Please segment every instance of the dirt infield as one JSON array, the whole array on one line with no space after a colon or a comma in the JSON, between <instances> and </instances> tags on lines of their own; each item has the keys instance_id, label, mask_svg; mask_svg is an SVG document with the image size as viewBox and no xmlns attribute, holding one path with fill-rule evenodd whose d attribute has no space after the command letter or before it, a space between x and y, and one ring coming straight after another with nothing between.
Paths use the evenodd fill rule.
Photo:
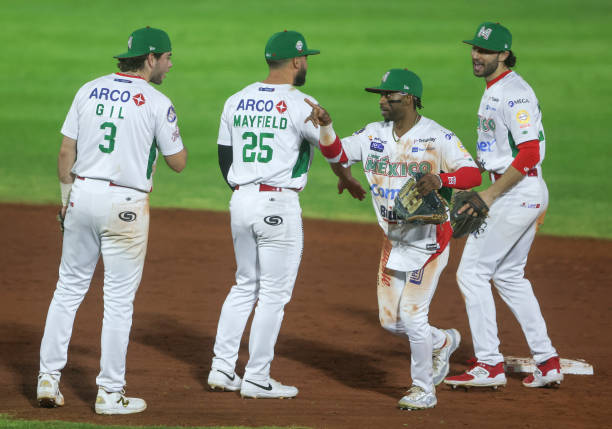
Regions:
<instances>
[{"instance_id":1,"label":"dirt infield","mask_svg":"<svg viewBox=\"0 0 612 429\"><path fill-rule=\"evenodd\" d=\"M537 236L526 272L534 286L554 344L564 358L582 358L594 365L595 376L568 375L559 389L528 389L521 386L521 374L510 374L507 386L499 391L486 390L452 391L443 385L437 389L438 407L418 412L401 411L394 407L410 381L408 341L385 332L378 324L375 283L381 234L377 225L305 220L305 251L292 302L287 306L271 374L283 382L299 386L300 392L295 400L242 400L237 393L211 393L205 388L219 312L228 289L232 285L235 268L227 214L181 210L152 210L148 256L143 279L136 300L132 334L128 355L128 393L146 398L149 408L145 413L131 416L98 416L93 413L99 358L102 275L99 266L86 299L79 310L61 386L67 404L61 409L39 409L35 400L38 353L47 310L55 285L62 241L55 219L55 206L0 205L0 223L2 231L0 339L0 411L20 418L139 425L293 425L320 428L487 427L539 427L543 428L610 427L612 419L612 334L612 241ZM464 305L454 279L463 242L452 242L450 262L442 277L429 316L433 325L458 328L464 338L452 360L451 372L464 371L473 352ZM515 318L496 296L503 353L527 357L529 351ZM248 354L244 340L238 367L241 375Z\"/></svg>"}]
</instances>

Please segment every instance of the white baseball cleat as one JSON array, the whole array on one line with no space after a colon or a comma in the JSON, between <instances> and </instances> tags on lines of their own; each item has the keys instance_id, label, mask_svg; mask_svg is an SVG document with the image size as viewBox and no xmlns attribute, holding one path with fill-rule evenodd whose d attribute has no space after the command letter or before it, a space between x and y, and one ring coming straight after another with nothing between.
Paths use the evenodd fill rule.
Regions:
<instances>
[{"instance_id":1,"label":"white baseball cleat","mask_svg":"<svg viewBox=\"0 0 612 429\"><path fill-rule=\"evenodd\" d=\"M537 365L534 372L523 379L522 384L527 387L548 387L560 384L564 377L561 371L560 361L558 356L551 358L542 363Z\"/></svg>"},{"instance_id":2,"label":"white baseball cleat","mask_svg":"<svg viewBox=\"0 0 612 429\"><path fill-rule=\"evenodd\" d=\"M243 380L240 391L240 395L244 398L269 398L276 399L293 398L298 394L298 390L296 387L283 385L279 382L271 378L267 383L250 381L251 380Z\"/></svg>"},{"instance_id":3,"label":"white baseball cleat","mask_svg":"<svg viewBox=\"0 0 612 429\"><path fill-rule=\"evenodd\" d=\"M106 392L103 388L99 387L95 405L95 412L98 414L112 415L117 414L128 414L143 412L147 407L146 403L143 399L126 397L124 390L117 392Z\"/></svg>"},{"instance_id":4,"label":"white baseball cleat","mask_svg":"<svg viewBox=\"0 0 612 429\"><path fill-rule=\"evenodd\" d=\"M477 361L473 361L472 366L462 374L445 378L443 383L450 385L453 389L458 386L469 387L491 387L497 390L497 387L506 385L506 377L504 371L503 361L495 365L489 365L485 363Z\"/></svg>"},{"instance_id":5,"label":"white baseball cleat","mask_svg":"<svg viewBox=\"0 0 612 429\"><path fill-rule=\"evenodd\" d=\"M239 391L241 388L241 378L235 373L230 374L230 373L216 369L212 369L209 374L207 383L212 390L229 391Z\"/></svg>"},{"instance_id":6,"label":"white baseball cleat","mask_svg":"<svg viewBox=\"0 0 612 429\"><path fill-rule=\"evenodd\" d=\"M449 361L452 354L459 346L461 340L461 336L458 330L454 329L449 329L444 331L446 335L446 340L443 346L439 349L435 349L432 356L433 370L433 382L435 386L438 386L448 374L450 368Z\"/></svg>"},{"instance_id":7,"label":"white baseball cleat","mask_svg":"<svg viewBox=\"0 0 612 429\"><path fill-rule=\"evenodd\" d=\"M406 410L418 410L432 408L437 404L437 399L435 393L435 388L429 393L419 386L413 385L407 392L405 396L401 398L398 404L398 408Z\"/></svg>"},{"instance_id":8,"label":"white baseball cleat","mask_svg":"<svg viewBox=\"0 0 612 429\"><path fill-rule=\"evenodd\" d=\"M59 385L60 375L56 375L44 373L39 373L37 387L37 399L40 407L49 408L60 407L64 405L64 398L59 389Z\"/></svg>"}]
</instances>

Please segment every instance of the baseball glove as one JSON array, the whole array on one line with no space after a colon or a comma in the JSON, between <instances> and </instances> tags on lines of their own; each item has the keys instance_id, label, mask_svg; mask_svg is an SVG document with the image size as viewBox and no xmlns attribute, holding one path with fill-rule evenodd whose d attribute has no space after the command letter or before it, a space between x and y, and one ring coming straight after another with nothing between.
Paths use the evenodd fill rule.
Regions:
<instances>
[{"instance_id":1,"label":"baseball glove","mask_svg":"<svg viewBox=\"0 0 612 429\"><path fill-rule=\"evenodd\" d=\"M400 190L395 199L394 206L394 210L398 218L410 223L421 224L439 224L444 223L447 219L447 206L445 201L435 189L423 197L419 195L416 185L418 181L423 175L422 173L416 173L410 177Z\"/></svg>"},{"instance_id":2,"label":"baseball glove","mask_svg":"<svg viewBox=\"0 0 612 429\"><path fill-rule=\"evenodd\" d=\"M453 232L452 237L459 238L474 232L481 232L488 214L489 208L476 191L472 191L456 192L452 200L451 216L450 215ZM466 204L469 206L466 210L459 214L458 210ZM474 211L468 214L470 208Z\"/></svg>"}]
</instances>

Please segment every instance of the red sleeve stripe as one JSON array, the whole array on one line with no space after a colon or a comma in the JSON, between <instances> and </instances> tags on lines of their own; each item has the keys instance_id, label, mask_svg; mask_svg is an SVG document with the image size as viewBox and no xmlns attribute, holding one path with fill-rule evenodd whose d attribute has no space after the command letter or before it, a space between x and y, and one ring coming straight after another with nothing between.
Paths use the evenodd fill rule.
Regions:
<instances>
[{"instance_id":1,"label":"red sleeve stripe","mask_svg":"<svg viewBox=\"0 0 612 429\"><path fill-rule=\"evenodd\" d=\"M481 174L478 168L474 167L463 167L452 173L441 173L440 176L443 186L452 188L463 189L468 189L479 186L481 184L482 180Z\"/></svg>"},{"instance_id":2,"label":"red sleeve stripe","mask_svg":"<svg viewBox=\"0 0 612 429\"><path fill-rule=\"evenodd\" d=\"M529 140L531 141L524 142L518 145L519 152L518 153L511 165L525 176L529 170L533 169L540 159L539 144L539 140Z\"/></svg>"}]
</instances>

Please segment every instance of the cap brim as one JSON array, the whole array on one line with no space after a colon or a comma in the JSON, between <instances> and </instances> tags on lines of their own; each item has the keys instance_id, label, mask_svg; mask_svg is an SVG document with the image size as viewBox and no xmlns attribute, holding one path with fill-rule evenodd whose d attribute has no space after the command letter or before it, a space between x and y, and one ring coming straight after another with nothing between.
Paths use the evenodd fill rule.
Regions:
<instances>
[{"instance_id":1,"label":"cap brim","mask_svg":"<svg viewBox=\"0 0 612 429\"><path fill-rule=\"evenodd\" d=\"M129 52L125 52L127 53L120 54L113 57L114 58L118 58L116 59L123 58L128 58L130 57L130 53Z\"/></svg>"},{"instance_id":2,"label":"cap brim","mask_svg":"<svg viewBox=\"0 0 612 429\"><path fill-rule=\"evenodd\" d=\"M490 47L488 47L482 42L477 39L473 39L471 40L463 40L463 43L474 46L493 52L504 52L502 51L501 51L490 49Z\"/></svg>"},{"instance_id":3,"label":"cap brim","mask_svg":"<svg viewBox=\"0 0 612 429\"><path fill-rule=\"evenodd\" d=\"M307 52L302 55L315 55L320 54L320 50L314 50L310 49L306 51Z\"/></svg>"},{"instance_id":4,"label":"cap brim","mask_svg":"<svg viewBox=\"0 0 612 429\"><path fill-rule=\"evenodd\" d=\"M365 91L373 93L392 92L400 92L402 91L385 88L379 87L367 87L369 88L365 88Z\"/></svg>"}]
</instances>

